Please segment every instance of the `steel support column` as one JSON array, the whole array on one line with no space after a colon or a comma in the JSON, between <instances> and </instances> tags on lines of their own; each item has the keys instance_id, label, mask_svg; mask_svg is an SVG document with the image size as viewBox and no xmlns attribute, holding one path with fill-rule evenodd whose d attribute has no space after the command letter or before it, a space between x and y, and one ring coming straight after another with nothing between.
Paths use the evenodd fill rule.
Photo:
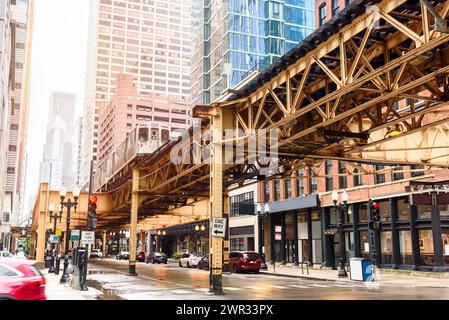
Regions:
<instances>
[{"instance_id":1,"label":"steel support column","mask_svg":"<svg viewBox=\"0 0 449 320\"><path fill-rule=\"evenodd\" d=\"M129 261L129 271L128 275L133 276L137 276L136 269L136 256L137 234L137 220L138 216L139 196L138 192L139 188L139 169L133 169L132 178L132 190L131 211L130 234L130 243L129 254L130 252Z\"/></svg>"}]
</instances>

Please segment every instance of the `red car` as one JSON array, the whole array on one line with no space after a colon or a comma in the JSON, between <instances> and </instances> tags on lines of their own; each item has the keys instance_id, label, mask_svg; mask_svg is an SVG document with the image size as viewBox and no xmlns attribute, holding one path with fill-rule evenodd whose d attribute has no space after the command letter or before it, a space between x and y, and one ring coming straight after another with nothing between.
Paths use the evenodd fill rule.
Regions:
<instances>
[{"instance_id":1,"label":"red car","mask_svg":"<svg viewBox=\"0 0 449 320\"><path fill-rule=\"evenodd\" d=\"M146 259L145 252L141 252L143 251L139 252L136 255L136 261L145 262L145 257Z\"/></svg>"},{"instance_id":2,"label":"red car","mask_svg":"<svg viewBox=\"0 0 449 320\"><path fill-rule=\"evenodd\" d=\"M256 252L252 251L242 251L236 252L230 252L229 259L229 267L232 272L236 272L249 271L259 273L261 266L261 259L260 255Z\"/></svg>"},{"instance_id":3,"label":"red car","mask_svg":"<svg viewBox=\"0 0 449 320\"><path fill-rule=\"evenodd\" d=\"M26 260L6 259L0 259L0 300L46 300L45 291L46 279L35 265L35 262Z\"/></svg>"}]
</instances>

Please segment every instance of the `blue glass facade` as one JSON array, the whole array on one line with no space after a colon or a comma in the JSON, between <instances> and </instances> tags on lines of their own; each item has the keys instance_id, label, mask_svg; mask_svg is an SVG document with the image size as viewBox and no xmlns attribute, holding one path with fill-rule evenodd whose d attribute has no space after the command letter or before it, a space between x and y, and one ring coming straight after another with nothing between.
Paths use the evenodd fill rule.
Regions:
<instances>
[{"instance_id":1,"label":"blue glass facade","mask_svg":"<svg viewBox=\"0 0 449 320\"><path fill-rule=\"evenodd\" d=\"M194 32L197 40L195 44L206 50L194 50L198 55L203 53L203 69L201 75L194 71L193 88L194 104L209 104L222 95L224 90L235 86L250 73L257 69L262 70L266 68L278 58L298 44L303 39L314 30L314 0L195 0L202 2L204 10L199 16ZM196 35L201 34L205 35L201 39ZM211 33L202 32L210 28ZM201 61L200 56L193 61ZM203 77L203 82L198 78Z\"/></svg>"}]
</instances>

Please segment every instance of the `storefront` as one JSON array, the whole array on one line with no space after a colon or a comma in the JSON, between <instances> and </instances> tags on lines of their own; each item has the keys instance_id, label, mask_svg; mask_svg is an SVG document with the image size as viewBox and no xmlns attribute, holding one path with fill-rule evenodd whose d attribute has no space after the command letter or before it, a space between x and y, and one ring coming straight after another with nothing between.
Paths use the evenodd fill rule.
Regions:
<instances>
[{"instance_id":1,"label":"storefront","mask_svg":"<svg viewBox=\"0 0 449 320\"><path fill-rule=\"evenodd\" d=\"M381 230L372 231L368 230L368 223L370 218L368 202L350 203L343 222L344 242L346 261L353 257L375 258L380 267L387 268L424 270L429 271L449 271L449 182L439 183L437 189L433 188L435 183L412 182L407 191L413 191L406 195L382 199L372 199L380 204ZM338 232L325 232L324 239L324 264L329 267L337 268L339 256L340 258ZM322 211L323 230L338 230L338 217L334 207L324 207ZM433 189L418 187L423 185L432 187ZM443 185L448 186L445 190Z\"/></svg>"},{"instance_id":2,"label":"storefront","mask_svg":"<svg viewBox=\"0 0 449 320\"><path fill-rule=\"evenodd\" d=\"M269 211L269 216L271 241L270 250L271 254L270 258L271 262L292 263L296 264L300 263L321 264L322 258L321 213L319 209L319 199L317 194L307 196L303 196L292 199L271 202L268 207Z\"/></svg>"},{"instance_id":3,"label":"storefront","mask_svg":"<svg viewBox=\"0 0 449 320\"><path fill-rule=\"evenodd\" d=\"M168 257L178 257L182 252L197 253L205 257L209 252L209 220L198 221L169 227L164 229L152 230L151 236L152 240L152 251L160 251L166 253Z\"/></svg>"}]
</instances>

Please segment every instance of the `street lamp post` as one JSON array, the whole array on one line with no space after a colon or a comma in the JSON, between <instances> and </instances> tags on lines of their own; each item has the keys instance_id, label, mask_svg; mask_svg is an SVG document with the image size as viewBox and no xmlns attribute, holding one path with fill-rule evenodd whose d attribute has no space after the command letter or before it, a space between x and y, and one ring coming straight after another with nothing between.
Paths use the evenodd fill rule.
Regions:
<instances>
[{"instance_id":1,"label":"street lamp post","mask_svg":"<svg viewBox=\"0 0 449 320\"><path fill-rule=\"evenodd\" d=\"M70 236L70 211L73 206L75 212L76 212L78 203L78 198L80 193L80 189L75 189L73 192L74 199L73 203L69 198L65 203L64 201L66 194L66 190L62 189L60 193L60 197L61 201L60 203L61 207L61 214L65 206L67 209L66 232L64 260L64 270L61 278L59 283L67 283L69 280L69 276L67 272L68 264L69 264L68 259L69 244Z\"/></svg>"},{"instance_id":2,"label":"street lamp post","mask_svg":"<svg viewBox=\"0 0 449 320\"><path fill-rule=\"evenodd\" d=\"M201 243L202 237L206 230L206 229L205 225L201 224L202 225L196 225L194 229L195 231L195 237L197 241L197 252L198 250L198 246L200 249L198 253L203 254L202 249ZM198 245L199 243L199 247Z\"/></svg>"},{"instance_id":3,"label":"street lamp post","mask_svg":"<svg viewBox=\"0 0 449 320\"><path fill-rule=\"evenodd\" d=\"M54 211L54 204L52 203L50 203L49 208L50 217L50 221L51 223L53 219L54 221L53 232L56 233L57 223L58 217L60 222L62 221L62 211L59 212L59 216L57 212L55 212ZM48 272L51 273L52 273L56 272L54 266L55 258L55 254L54 249L55 251L55 246L56 245L52 244L52 245L51 266ZM53 213L54 212L54 216Z\"/></svg>"},{"instance_id":4,"label":"street lamp post","mask_svg":"<svg viewBox=\"0 0 449 320\"><path fill-rule=\"evenodd\" d=\"M347 273L345 269L346 258L345 249L344 237L343 226L344 215L348 212L348 204L347 206L348 199L348 195L345 189L343 192L342 197L343 203L337 205L338 199L338 193L335 189L332 193L332 198L334 205L335 210L338 215L338 223L339 245L339 253L340 255L339 260L339 264L338 277L348 277Z\"/></svg>"},{"instance_id":5,"label":"street lamp post","mask_svg":"<svg viewBox=\"0 0 449 320\"><path fill-rule=\"evenodd\" d=\"M267 202L262 209L262 205L258 203L256 208L259 219L260 230L259 231L259 249L261 257L261 269L266 270L267 268L265 256L264 235L264 224L267 219L268 219L269 215L269 206Z\"/></svg>"}]
</instances>

